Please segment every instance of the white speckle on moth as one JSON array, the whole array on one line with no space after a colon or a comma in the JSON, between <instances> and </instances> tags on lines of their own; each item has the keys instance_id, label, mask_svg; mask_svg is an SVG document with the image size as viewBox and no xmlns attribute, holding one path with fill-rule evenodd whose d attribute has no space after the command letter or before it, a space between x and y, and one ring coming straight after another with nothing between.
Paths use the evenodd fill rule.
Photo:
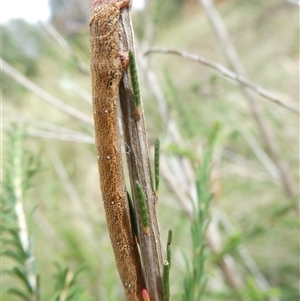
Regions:
<instances>
[{"instance_id":1,"label":"white speckle on moth","mask_svg":"<svg viewBox=\"0 0 300 301\"><path fill-rule=\"evenodd\" d=\"M125 67L118 64L111 64L115 57L119 56L120 47L116 47L113 45L119 45L120 40L119 31L119 21L120 14L116 9L120 9L129 5L130 0L119 0L117 1L101 1L106 3L116 2L116 5L102 5L100 11L93 10L90 24L92 25L91 38L94 39L91 45L91 59L94 109L91 114L94 114L95 126L96 146L98 150L97 156L99 167L101 178L103 185L101 186L104 205L109 210L108 219L115 227L109 227L110 236L112 237L112 244L115 254L126 253L126 256L116 256L117 265L122 267L120 272L123 284L126 285L126 290L131 290L135 289L135 283L129 278L127 273L123 273L122 269L124 267L132 272L133 279L136 279L140 275L141 267L137 266L132 266L132 262L136 263L134 258L138 252L133 236L122 236L124 227L128 224L124 219L120 219L120 209L123 209L122 200L126 198L125 182L122 173L114 172L111 180L109 176L112 168L122 166L120 158L122 153L119 144L107 146L112 141L120 141L120 137L118 132L117 115L117 106L119 94L119 83ZM99 27L105 22L101 21L109 21L113 24L112 32L107 35L107 44L99 48L99 43L102 42L102 36L97 36ZM139 281L137 288L133 295L140 295L142 288ZM113 201L115 192L121 196L120 200ZM109 182L118 183L118 187L109 184ZM108 102L103 102L109 98L111 100L107 106ZM106 89L108 81L112 84ZM109 148L111 156L106 153ZM134 248L134 253L130 250ZM141 296L136 298L140 300Z\"/></svg>"}]
</instances>

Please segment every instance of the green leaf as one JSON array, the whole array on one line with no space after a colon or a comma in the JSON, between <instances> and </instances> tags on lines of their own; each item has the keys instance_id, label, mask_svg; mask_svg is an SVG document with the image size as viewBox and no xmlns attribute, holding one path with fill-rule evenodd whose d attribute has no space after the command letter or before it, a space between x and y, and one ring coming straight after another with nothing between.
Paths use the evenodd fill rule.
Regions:
<instances>
[{"instance_id":1,"label":"green leaf","mask_svg":"<svg viewBox=\"0 0 300 301\"><path fill-rule=\"evenodd\" d=\"M140 91L139 87L139 83L138 79L137 70L136 66L134 53L131 51L129 51L129 60L131 79L134 94L136 109L139 110L140 110L141 102Z\"/></svg>"},{"instance_id":2,"label":"green leaf","mask_svg":"<svg viewBox=\"0 0 300 301\"><path fill-rule=\"evenodd\" d=\"M211 162L212 150L209 148L204 148L201 163L196 173L197 177L196 181L197 195L197 201L195 205L193 202L193 217L191 225L192 253L190 264L192 267L192 272L190 269L189 263L186 264L186 274L184 279L182 300L187 301L201 301L204 293L207 281L207 278L204 272L204 265L207 259L206 244L206 234L210 219L209 208L212 197L210 182ZM209 145L211 147L216 137L213 137Z\"/></svg>"},{"instance_id":3,"label":"green leaf","mask_svg":"<svg viewBox=\"0 0 300 301\"><path fill-rule=\"evenodd\" d=\"M13 269L8 272L15 275L21 280L21 281L25 286L27 288L28 292L33 293L31 286L28 280L28 276L26 271L25 270L18 267L14 267Z\"/></svg>"},{"instance_id":4,"label":"green leaf","mask_svg":"<svg viewBox=\"0 0 300 301\"><path fill-rule=\"evenodd\" d=\"M160 163L160 140L157 138L155 141L155 149L154 162L154 166L155 184L155 190L157 194L159 187L160 175L160 171L159 167Z\"/></svg>"},{"instance_id":5,"label":"green leaf","mask_svg":"<svg viewBox=\"0 0 300 301\"><path fill-rule=\"evenodd\" d=\"M137 180L135 185L138 203L139 211L140 216L144 232L144 234L148 235L149 233L149 218L148 211L146 203L145 195L143 189L141 185Z\"/></svg>"},{"instance_id":6,"label":"green leaf","mask_svg":"<svg viewBox=\"0 0 300 301\"><path fill-rule=\"evenodd\" d=\"M21 264L22 265L26 264L25 263L26 257L25 258L18 252L16 252L11 249L7 249L2 252L2 255L7 256L15 260Z\"/></svg>"},{"instance_id":7,"label":"green leaf","mask_svg":"<svg viewBox=\"0 0 300 301\"><path fill-rule=\"evenodd\" d=\"M21 298L23 298L23 300L30 301L31 301L31 296L27 294L21 290L17 288L9 288L7 291L10 293L15 295Z\"/></svg>"}]
</instances>

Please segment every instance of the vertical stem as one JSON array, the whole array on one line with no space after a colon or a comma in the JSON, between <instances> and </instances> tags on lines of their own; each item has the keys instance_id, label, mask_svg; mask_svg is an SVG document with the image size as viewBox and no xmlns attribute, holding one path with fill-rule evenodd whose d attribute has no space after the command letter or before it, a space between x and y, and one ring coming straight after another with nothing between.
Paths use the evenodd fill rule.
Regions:
<instances>
[{"instance_id":1,"label":"vertical stem","mask_svg":"<svg viewBox=\"0 0 300 301\"><path fill-rule=\"evenodd\" d=\"M158 222L156 211L156 206L157 198L153 186L145 125L142 100L140 106L140 115L137 119L134 94L130 74L130 70L127 70L124 75L120 87L120 98L124 137L126 148L127 160L135 210L138 213L137 197L135 187L137 180L142 187L145 197L149 218L149 235L144 234L142 225L141 216L137 215L141 255L144 271L147 290L152 301L163 301L162 278L163 260ZM120 28L121 51L134 51L134 44L130 12L126 9L121 13Z\"/></svg>"},{"instance_id":2,"label":"vertical stem","mask_svg":"<svg viewBox=\"0 0 300 301\"><path fill-rule=\"evenodd\" d=\"M35 272L35 258L32 252L27 224L23 204L23 185L25 180L24 177L24 172L22 164L24 159L23 144L24 134L22 129L17 129L14 145L13 170L14 174L13 181L13 186L15 197L15 203L14 208L17 220L19 231L19 237L22 247L23 251L26 255L26 259L24 263L26 271L28 283L30 285L32 297L36 300L39 300L38 278Z\"/></svg>"}]
</instances>

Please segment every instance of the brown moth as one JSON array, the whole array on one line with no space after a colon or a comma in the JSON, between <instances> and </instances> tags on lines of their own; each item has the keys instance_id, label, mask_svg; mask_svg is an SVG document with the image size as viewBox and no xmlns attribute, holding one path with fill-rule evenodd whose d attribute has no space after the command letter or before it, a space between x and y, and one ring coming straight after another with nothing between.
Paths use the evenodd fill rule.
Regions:
<instances>
[{"instance_id":1,"label":"brown moth","mask_svg":"<svg viewBox=\"0 0 300 301\"><path fill-rule=\"evenodd\" d=\"M142 301L142 292L145 287L142 269L138 250L131 227L128 202L123 171L121 152L120 137L117 118L118 103L119 97L119 84L123 73L128 64L128 55L120 52L118 31L119 25L120 10L130 5L130 0L94 0L91 5L90 36L91 62L92 91L96 149L97 149L98 166L100 178L100 184L105 211L108 229L115 257L116 265L126 293L127 299L131 301Z\"/></svg>"}]
</instances>

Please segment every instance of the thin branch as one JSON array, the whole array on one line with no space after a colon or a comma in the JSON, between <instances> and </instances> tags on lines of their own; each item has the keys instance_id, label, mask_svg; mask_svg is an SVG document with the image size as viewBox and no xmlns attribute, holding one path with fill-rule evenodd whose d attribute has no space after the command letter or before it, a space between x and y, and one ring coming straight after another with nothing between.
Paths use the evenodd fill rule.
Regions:
<instances>
[{"instance_id":1,"label":"thin branch","mask_svg":"<svg viewBox=\"0 0 300 301\"><path fill-rule=\"evenodd\" d=\"M263 115L261 107L254 97L252 90L239 82L240 87L248 103L250 111L255 119L263 141L270 155L280 172L281 181L286 193L290 197L294 197L296 193L296 188L292 178L292 174L288 169L287 165L282 159L278 149L274 134L269 125L266 119ZM226 26L211 0L198 0L201 4L211 22L228 62L236 74L248 77L247 74L234 46L231 42Z\"/></svg>"},{"instance_id":2,"label":"thin branch","mask_svg":"<svg viewBox=\"0 0 300 301\"><path fill-rule=\"evenodd\" d=\"M79 96L85 101L91 105L92 105L92 95L76 81L75 81L70 78L64 78L61 84L62 87L67 90L71 90L72 92L77 94Z\"/></svg>"},{"instance_id":3,"label":"thin branch","mask_svg":"<svg viewBox=\"0 0 300 301\"><path fill-rule=\"evenodd\" d=\"M68 56L72 56L74 55L73 50L68 43L64 38L55 28L51 23L43 21L39 21L39 23L43 28L51 37L63 50Z\"/></svg>"},{"instance_id":4,"label":"thin branch","mask_svg":"<svg viewBox=\"0 0 300 301\"><path fill-rule=\"evenodd\" d=\"M158 111L161 115L162 120L171 140L176 143L182 144L182 138L180 132L171 116L169 115L167 102L155 74L148 65L145 57L139 55L142 51L137 51L136 53L139 66L143 77L158 106ZM183 189L184 184L182 183L178 184L178 174L172 171L173 164L169 162L168 158L162 154L161 155L160 165L161 175L169 187L174 193L183 210L190 219L192 216L192 199L195 199L194 195L195 189L193 181L188 180L187 186L190 186L189 192ZM233 288L234 279L237 277L241 279L236 266L231 262L235 260L229 255L229 257L223 258L220 268L222 269L226 282ZM189 179L194 177L194 172L190 162L187 160L181 160L177 158L180 162L181 166L181 173L185 173ZM213 239L218 236L219 229L215 229L209 233L211 237L207 238L211 248L213 248ZM253 274L254 278L258 274ZM255 280L259 282L260 278ZM136 47L139 46L136 42Z\"/></svg>"},{"instance_id":5,"label":"thin branch","mask_svg":"<svg viewBox=\"0 0 300 301\"><path fill-rule=\"evenodd\" d=\"M77 110L72 107L67 105L54 97L36 84L23 75L16 69L6 62L0 57L0 66L3 71L17 82L30 91L39 97L44 101L59 110L87 124L92 125L93 123L92 118L85 114Z\"/></svg>"},{"instance_id":6,"label":"thin branch","mask_svg":"<svg viewBox=\"0 0 300 301\"><path fill-rule=\"evenodd\" d=\"M135 188L137 180L142 187L145 195L150 224L150 235L143 235L141 216L137 214L139 234L140 248L147 290L153 301L162 300L163 294L162 280L163 260L158 221L156 210L156 206L157 200L153 185L145 126L142 101L141 101L139 114L133 117L134 112L136 112L136 105L131 75L128 69L124 75L120 87L120 99L123 130L124 139L126 147L127 161L132 192L133 202L136 211L138 207L138 196ZM135 48L131 20L131 16L126 9L121 14L121 29L119 33L121 50L134 52Z\"/></svg>"},{"instance_id":7,"label":"thin branch","mask_svg":"<svg viewBox=\"0 0 300 301\"><path fill-rule=\"evenodd\" d=\"M263 149L255 138L250 132L245 130L241 127L240 131L239 131L247 143L250 148L258 159L273 178L277 180L280 179L280 171L278 168Z\"/></svg>"},{"instance_id":8,"label":"thin branch","mask_svg":"<svg viewBox=\"0 0 300 301\"><path fill-rule=\"evenodd\" d=\"M230 174L234 174L258 181L271 181L276 184L280 181L278 177L275 179L271 173L271 175L265 171L260 168L257 164L245 158L239 154L231 151L231 150L219 147L221 148L215 148L219 151L221 151L221 156L226 159L232 162L229 166L226 163L226 167L222 168L222 177L226 177L226 175Z\"/></svg>"},{"instance_id":9,"label":"thin branch","mask_svg":"<svg viewBox=\"0 0 300 301\"><path fill-rule=\"evenodd\" d=\"M35 258L32 252L32 248L30 240L26 218L24 210L24 179L25 181L23 166L24 152L21 138L18 138L13 144L15 154L13 158L12 166L14 177L13 175L12 183L14 192L15 200L14 208L16 216L19 237L22 247L24 254L26 254L26 259L24 263L26 270L26 275L31 292L33 297L38 297L38 278L35 272Z\"/></svg>"},{"instance_id":10,"label":"thin branch","mask_svg":"<svg viewBox=\"0 0 300 301\"><path fill-rule=\"evenodd\" d=\"M47 131L31 128L25 130L26 134L30 136L46 139L48 139L72 142L89 144L94 145L94 141L95 139L93 137L82 134L72 134L60 132L55 132Z\"/></svg>"},{"instance_id":11,"label":"thin branch","mask_svg":"<svg viewBox=\"0 0 300 301\"><path fill-rule=\"evenodd\" d=\"M28 117L5 110L1 113L4 113L5 119L3 117L2 127L3 131L9 131L11 122L12 123L20 122L25 130L26 135L40 138L57 140L75 142L79 143L94 144L94 137L75 130L70 129L66 127L61 126L39 119Z\"/></svg>"},{"instance_id":12,"label":"thin branch","mask_svg":"<svg viewBox=\"0 0 300 301\"><path fill-rule=\"evenodd\" d=\"M161 154L160 155L161 159L160 164L160 171L161 175L165 181L165 182L171 191L177 196L177 200L181 207L181 210L183 210L190 220L193 216L193 208L192 203L189 199L189 197L185 191L183 191L182 184L178 180L176 176L178 175L173 172L173 171L167 161L167 157L165 155Z\"/></svg>"},{"instance_id":13,"label":"thin branch","mask_svg":"<svg viewBox=\"0 0 300 301\"><path fill-rule=\"evenodd\" d=\"M296 5L300 6L300 4L299 0L286 0L286 1Z\"/></svg>"},{"instance_id":14,"label":"thin branch","mask_svg":"<svg viewBox=\"0 0 300 301\"><path fill-rule=\"evenodd\" d=\"M193 207L192 203L196 198L196 189L194 181L195 177L193 168L190 161L186 158L176 158L171 162L167 157L160 154L161 158L160 163L161 176L163 177L170 189L177 197L178 201L189 218L193 216L192 212ZM159 113L161 114L161 118L172 142L182 146L183 143L183 139L175 122L169 114L167 102L155 74L147 64L145 57L139 55L140 51L136 51L138 63L147 84L157 104ZM230 285L237 282L230 277L235 277L240 278L240 275L238 271L229 261L224 259L220 268L222 269L225 281ZM178 162L175 166L179 167L179 171L175 172L174 169L174 160ZM183 179L179 179L180 175L184 175ZM214 237L215 233L209 233ZM233 289L236 288L232 286Z\"/></svg>"},{"instance_id":15,"label":"thin branch","mask_svg":"<svg viewBox=\"0 0 300 301\"><path fill-rule=\"evenodd\" d=\"M80 71L87 75L90 73L89 68L86 64L86 63L79 59L76 54L66 40L55 28L51 23L43 21L39 21L40 24L43 28L51 37L64 51L68 56L72 58Z\"/></svg>"},{"instance_id":16,"label":"thin branch","mask_svg":"<svg viewBox=\"0 0 300 301\"><path fill-rule=\"evenodd\" d=\"M145 52L145 55L152 53L172 54L177 55L182 57L202 64L212 68L218 71L224 76L240 83L249 88L253 90L260 95L285 108L299 115L300 115L299 109L287 103L282 100L276 95L268 91L260 86L253 83L248 80L244 77L226 68L220 64L213 62L209 60L204 57L186 52L172 49L155 48L151 48Z\"/></svg>"},{"instance_id":17,"label":"thin branch","mask_svg":"<svg viewBox=\"0 0 300 301\"><path fill-rule=\"evenodd\" d=\"M179 144L182 143L180 132L169 113L168 115L167 103L159 83L156 78L156 76L148 66L143 57L137 55L139 65L148 87L153 95L159 108L164 108L158 110L171 138L171 140ZM191 199L195 199L193 195L195 189L193 184L190 185L190 191L183 190L183 183L178 184L178 173L174 173L172 169L173 164L170 164L168 158L162 154L161 155L160 166L161 174L170 190L176 195L176 199L180 204L182 209L190 219L192 216L192 206ZM236 281L240 276L233 259L228 253L222 260L220 267L224 275L225 280L234 290ZM210 237L207 237L207 242L212 250L214 247L214 240L219 234L219 229L216 228L209 232ZM193 169L190 163L181 161L182 166L181 173L189 173L193 174ZM261 273L258 274L256 270L250 269L251 272L257 283L261 283ZM246 258L240 254L240 255L245 261L249 259ZM268 284L265 278L263 278L263 282ZM249 255L254 263L255 263L251 256ZM140 54L138 50L136 54ZM215 214L215 210L213 210L213 214ZM256 278L257 274L260 276Z\"/></svg>"}]
</instances>

